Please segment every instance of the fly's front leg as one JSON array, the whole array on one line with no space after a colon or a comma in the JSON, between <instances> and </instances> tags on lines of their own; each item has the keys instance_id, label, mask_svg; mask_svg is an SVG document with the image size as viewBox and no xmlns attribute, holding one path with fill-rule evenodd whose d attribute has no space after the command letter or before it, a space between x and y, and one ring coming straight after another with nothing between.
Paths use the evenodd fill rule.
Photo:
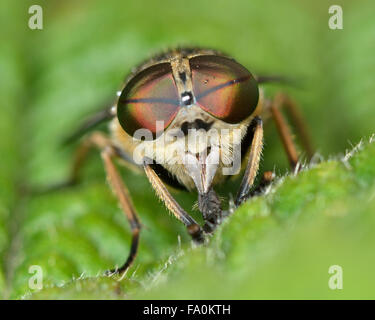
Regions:
<instances>
[{"instance_id":1,"label":"fly's front leg","mask_svg":"<svg viewBox=\"0 0 375 320\"><path fill-rule=\"evenodd\" d=\"M250 126L249 130L254 130L254 134L250 148L250 152L247 165L244 176L241 183L240 187L235 200L235 205L238 206L247 199L250 195L250 190L253 184L258 171L259 165L263 144L263 123L260 117L256 116L253 120Z\"/></svg>"},{"instance_id":2,"label":"fly's front leg","mask_svg":"<svg viewBox=\"0 0 375 320\"><path fill-rule=\"evenodd\" d=\"M174 214L176 218L182 222L187 228L188 232L191 236L194 241L198 243L204 242L204 237L203 232L200 226L177 202L172 196L163 183L159 177L148 163L148 159L145 159L143 164L145 172L153 188L156 192L157 196L163 201L168 210Z\"/></svg>"}]
</instances>

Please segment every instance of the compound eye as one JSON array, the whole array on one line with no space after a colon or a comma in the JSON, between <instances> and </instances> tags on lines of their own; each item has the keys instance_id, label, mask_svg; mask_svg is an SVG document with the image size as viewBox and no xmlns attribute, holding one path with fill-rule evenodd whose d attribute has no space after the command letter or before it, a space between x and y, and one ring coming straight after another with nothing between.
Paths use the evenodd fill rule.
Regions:
<instances>
[{"instance_id":1,"label":"compound eye","mask_svg":"<svg viewBox=\"0 0 375 320\"><path fill-rule=\"evenodd\" d=\"M164 131L171 123L175 117L180 107L178 93L173 77L171 67L169 63L162 63L150 67L142 71L132 78L122 91L118 102L117 109L118 119L122 127L129 135L133 136L136 130L141 129L146 129L151 131L154 140L156 135ZM157 126L157 121L160 121L160 125Z\"/></svg>"},{"instance_id":2,"label":"compound eye","mask_svg":"<svg viewBox=\"0 0 375 320\"><path fill-rule=\"evenodd\" d=\"M219 56L211 55L193 57L190 61L190 66L192 71L193 91L198 105L204 110L219 119L231 124L238 123L250 116L256 108L259 96L258 85L251 73L241 65L231 59Z\"/></svg>"}]
</instances>

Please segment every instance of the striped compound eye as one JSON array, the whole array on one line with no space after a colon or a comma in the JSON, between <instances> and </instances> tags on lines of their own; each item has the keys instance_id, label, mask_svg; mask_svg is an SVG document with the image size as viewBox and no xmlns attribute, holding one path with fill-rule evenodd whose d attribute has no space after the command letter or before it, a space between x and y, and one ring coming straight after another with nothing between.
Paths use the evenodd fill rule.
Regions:
<instances>
[{"instance_id":1,"label":"striped compound eye","mask_svg":"<svg viewBox=\"0 0 375 320\"><path fill-rule=\"evenodd\" d=\"M137 74L125 87L120 96L117 107L118 119L122 127L129 135L133 136L136 130L141 129L146 129L150 130L154 138L160 133L164 131L171 123L177 114L180 107L180 103L177 89L173 77L170 63L162 63L150 67ZM159 128L155 125L157 121L163 121L163 126Z\"/></svg>"},{"instance_id":2,"label":"striped compound eye","mask_svg":"<svg viewBox=\"0 0 375 320\"><path fill-rule=\"evenodd\" d=\"M231 59L219 56L212 55L196 56L190 60L190 67L192 71L193 91L198 105L204 110L216 118L232 124L241 122L252 114L256 108L259 98L259 94L257 82L249 71L241 65Z\"/></svg>"}]
</instances>

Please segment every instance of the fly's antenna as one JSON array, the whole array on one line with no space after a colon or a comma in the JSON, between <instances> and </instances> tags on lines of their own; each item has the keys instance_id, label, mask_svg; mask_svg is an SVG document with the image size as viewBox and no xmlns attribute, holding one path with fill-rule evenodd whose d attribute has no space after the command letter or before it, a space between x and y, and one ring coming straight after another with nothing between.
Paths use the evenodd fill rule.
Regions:
<instances>
[{"instance_id":1,"label":"fly's antenna","mask_svg":"<svg viewBox=\"0 0 375 320\"><path fill-rule=\"evenodd\" d=\"M94 128L99 125L112 119L116 116L116 107L114 106L110 106L112 107L107 108L96 113L87 118L72 134L65 138L62 142L63 145L67 145L75 141Z\"/></svg>"},{"instance_id":2,"label":"fly's antenna","mask_svg":"<svg viewBox=\"0 0 375 320\"><path fill-rule=\"evenodd\" d=\"M280 75L260 75L256 77L256 79L259 84L276 83L288 85L295 87L302 87L304 82L302 79L294 77L288 77Z\"/></svg>"}]
</instances>

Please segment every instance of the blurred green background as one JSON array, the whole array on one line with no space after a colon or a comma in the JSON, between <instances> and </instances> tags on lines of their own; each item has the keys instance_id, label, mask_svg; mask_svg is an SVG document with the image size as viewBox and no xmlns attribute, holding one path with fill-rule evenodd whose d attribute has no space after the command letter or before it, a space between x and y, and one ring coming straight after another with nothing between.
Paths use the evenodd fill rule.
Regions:
<instances>
[{"instance_id":1,"label":"blurred green background","mask_svg":"<svg viewBox=\"0 0 375 320\"><path fill-rule=\"evenodd\" d=\"M63 179L67 174L74 146L62 147L60 143L80 122L85 116L113 97L128 72L138 63L161 50L178 45L194 45L219 49L231 55L255 74L280 74L300 79L299 87L267 86L266 93L270 97L282 89L300 103L319 154L326 158L343 153L361 139L374 133L375 102L375 40L374 1L303 1L299 0L185 1L168 0L160 1L6 1L0 3L0 109L0 297L5 298L28 296L29 265L39 265L43 267L45 288L39 294L41 298L102 298L151 297L186 298L190 297L263 298L310 298L373 297L374 278L368 268L374 263L370 245L374 238L360 238L373 230L373 214L374 172L366 167L374 165L374 146L367 147L350 177L340 162L327 162L319 169L290 181L272 197L259 198L241 208L208 247L189 251L190 243L183 227L166 212L144 177L125 169L121 170L144 226L138 259L130 271L131 277L120 284L108 278L90 279L55 289L82 275L90 277L123 262L129 247L129 228L106 183L99 155L94 153L85 171L83 184L73 189L38 197L29 197L22 192L22 185L43 185ZM283 175L287 170L287 162L273 125L266 126L266 134L262 168ZM351 288L338 293L327 290L328 266L348 263L346 270L360 277ZM333 4L341 4L344 14L344 30L328 29L328 8ZM34 3L43 7L43 30L30 30L28 9ZM299 217L310 211L318 216L312 225L287 219L295 213ZM177 198L189 212L196 198L195 194L176 194ZM288 229L269 218L274 209L285 213ZM343 221L321 219L322 210L332 216L351 216ZM179 252L185 252L181 263L167 263L169 257L180 257ZM229 191L235 193L231 186L220 191L227 199ZM261 240L265 229L273 238ZM179 248L178 234L187 253ZM217 276L227 279L221 285L217 283ZM163 276L167 279L161 287L157 283ZM268 219L254 219L255 212ZM359 224L358 229L352 228L353 219Z\"/></svg>"}]
</instances>

